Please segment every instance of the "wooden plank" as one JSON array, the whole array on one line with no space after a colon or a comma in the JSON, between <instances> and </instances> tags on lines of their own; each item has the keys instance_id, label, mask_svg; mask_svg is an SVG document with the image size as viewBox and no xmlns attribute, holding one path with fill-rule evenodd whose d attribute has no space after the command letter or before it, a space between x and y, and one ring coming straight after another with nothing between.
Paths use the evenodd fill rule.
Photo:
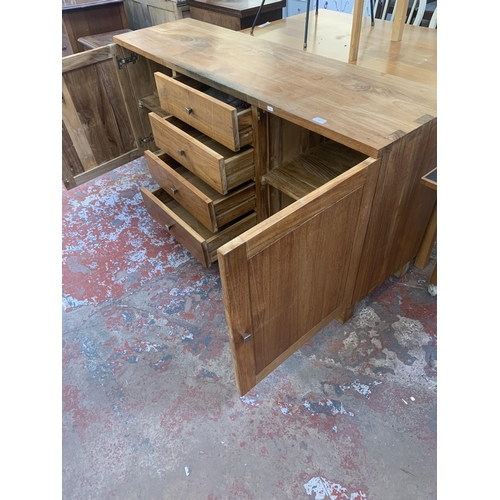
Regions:
<instances>
[{"instance_id":1,"label":"wooden plank","mask_svg":"<svg viewBox=\"0 0 500 500\"><path fill-rule=\"evenodd\" d=\"M191 19L184 20L113 37L116 42L179 72L197 78L211 86L264 109L273 109L272 113L310 130L376 158L397 139L396 131L411 132L421 125L414 121L424 115L436 116L436 95L435 88L337 61L277 45L255 37L245 37L236 32ZM194 44L198 50L191 50Z\"/></svg>"}]
</instances>

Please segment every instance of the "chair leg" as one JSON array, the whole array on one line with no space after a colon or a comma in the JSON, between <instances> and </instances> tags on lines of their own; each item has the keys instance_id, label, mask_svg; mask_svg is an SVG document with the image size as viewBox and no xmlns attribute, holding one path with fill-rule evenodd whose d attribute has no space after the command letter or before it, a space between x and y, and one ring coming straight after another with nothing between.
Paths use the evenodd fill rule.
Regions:
<instances>
[{"instance_id":1,"label":"chair leg","mask_svg":"<svg viewBox=\"0 0 500 500\"><path fill-rule=\"evenodd\" d=\"M304 39L303 48L306 48L307 46L307 38L308 32L309 16L310 4L310 0L307 0L306 18L305 27Z\"/></svg>"},{"instance_id":2,"label":"chair leg","mask_svg":"<svg viewBox=\"0 0 500 500\"><path fill-rule=\"evenodd\" d=\"M262 0L262 2L256 15L251 28L250 35L253 35L254 28L256 24L258 18L260 14L262 7L264 6L265 0Z\"/></svg>"}]
</instances>

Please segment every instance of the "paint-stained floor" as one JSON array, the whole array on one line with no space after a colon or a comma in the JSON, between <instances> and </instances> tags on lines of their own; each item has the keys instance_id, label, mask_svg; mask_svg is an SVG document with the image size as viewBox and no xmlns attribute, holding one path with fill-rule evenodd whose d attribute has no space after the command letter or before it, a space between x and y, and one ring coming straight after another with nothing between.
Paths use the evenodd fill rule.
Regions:
<instances>
[{"instance_id":1,"label":"paint-stained floor","mask_svg":"<svg viewBox=\"0 0 500 500\"><path fill-rule=\"evenodd\" d=\"M436 300L427 289L435 258L424 271L412 266L402 279L391 278L356 306L354 317L344 325L333 321L244 397L238 397L235 387L218 266L205 269L147 214L138 186L155 187L143 157L62 194L62 290L63 294L62 331L62 483L64 500L248 499L429 500L437 497L437 363Z\"/></svg>"}]
</instances>

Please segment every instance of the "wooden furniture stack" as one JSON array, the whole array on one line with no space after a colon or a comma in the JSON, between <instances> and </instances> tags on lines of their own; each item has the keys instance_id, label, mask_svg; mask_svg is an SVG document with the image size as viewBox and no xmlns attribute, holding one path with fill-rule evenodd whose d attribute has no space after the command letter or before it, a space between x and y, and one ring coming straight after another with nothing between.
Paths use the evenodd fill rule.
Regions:
<instances>
[{"instance_id":1,"label":"wooden furniture stack","mask_svg":"<svg viewBox=\"0 0 500 500\"><path fill-rule=\"evenodd\" d=\"M219 262L237 389L243 395L331 320L348 321L356 304L389 277L401 271L417 254L436 200L436 193L422 185L419 179L436 165L437 110L435 87L332 60L191 19L186 19L115 36L115 43L66 58L63 70L63 137L82 171L78 174L68 162L66 171L75 183L115 166L116 162L145 153L151 174L160 187L152 192L141 190L149 213L165 228L165 237L172 233L205 266ZM106 94L111 101L99 102Z\"/></svg>"}]
</instances>

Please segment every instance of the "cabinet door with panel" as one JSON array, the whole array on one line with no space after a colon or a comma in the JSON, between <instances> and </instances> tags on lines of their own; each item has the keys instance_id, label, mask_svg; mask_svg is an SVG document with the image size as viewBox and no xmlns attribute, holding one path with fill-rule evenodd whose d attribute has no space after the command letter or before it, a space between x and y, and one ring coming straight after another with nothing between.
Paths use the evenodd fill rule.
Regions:
<instances>
[{"instance_id":1,"label":"cabinet door with panel","mask_svg":"<svg viewBox=\"0 0 500 500\"><path fill-rule=\"evenodd\" d=\"M154 72L159 70L158 65L142 57L138 57L115 44L108 45L62 58L62 175L65 188L70 189L141 156L146 148L152 147L151 129L147 115L149 111L142 102L155 95Z\"/></svg>"},{"instance_id":2,"label":"cabinet door with panel","mask_svg":"<svg viewBox=\"0 0 500 500\"><path fill-rule=\"evenodd\" d=\"M335 318L343 321L351 301L378 173L379 161L331 141L321 140L319 144L292 158L286 159L263 176L262 183L273 187L285 201L284 208L217 250L237 388L241 396L245 394L311 337Z\"/></svg>"}]
</instances>

